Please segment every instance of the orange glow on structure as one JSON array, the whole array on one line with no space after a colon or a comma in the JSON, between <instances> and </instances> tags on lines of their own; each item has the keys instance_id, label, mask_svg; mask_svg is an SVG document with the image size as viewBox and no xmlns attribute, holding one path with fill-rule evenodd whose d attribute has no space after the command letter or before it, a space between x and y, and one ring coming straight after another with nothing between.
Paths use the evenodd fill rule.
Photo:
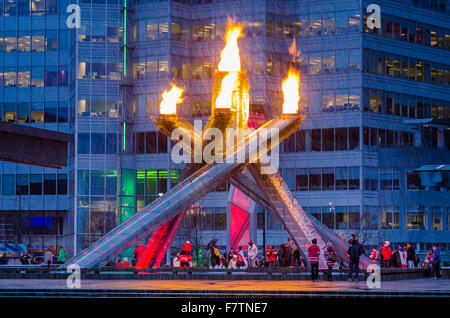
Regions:
<instances>
[{"instance_id":1,"label":"orange glow on structure","mask_svg":"<svg viewBox=\"0 0 450 318\"><path fill-rule=\"evenodd\" d=\"M184 90L183 89L178 87L174 84L173 83L169 91L165 90L162 95L162 100L160 106L160 114L165 114L167 115L176 114L176 105L182 102L183 102L183 98L181 96Z\"/></svg>"},{"instance_id":2,"label":"orange glow on structure","mask_svg":"<svg viewBox=\"0 0 450 318\"><path fill-rule=\"evenodd\" d=\"M218 65L218 70L221 72L228 72L222 80L220 90L215 102L215 108L227 108L236 110L236 105L233 105L233 92L238 86L238 74L241 70L241 64L238 44L238 40L242 35L242 26L238 24L233 24L233 22L229 21L227 27L225 38L225 46L221 53L221 59Z\"/></svg>"},{"instance_id":3,"label":"orange glow on structure","mask_svg":"<svg viewBox=\"0 0 450 318\"><path fill-rule=\"evenodd\" d=\"M289 67L288 73L286 77L282 82L283 102L282 114L291 114L298 113L299 108L300 96L300 72L296 70L292 67Z\"/></svg>"}]
</instances>

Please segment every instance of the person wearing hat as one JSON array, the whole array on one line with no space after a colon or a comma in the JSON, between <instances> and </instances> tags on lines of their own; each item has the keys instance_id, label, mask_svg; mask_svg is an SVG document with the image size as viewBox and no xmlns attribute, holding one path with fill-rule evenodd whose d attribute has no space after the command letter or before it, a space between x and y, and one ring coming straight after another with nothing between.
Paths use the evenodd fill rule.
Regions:
<instances>
[{"instance_id":1,"label":"person wearing hat","mask_svg":"<svg viewBox=\"0 0 450 318\"><path fill-rule=\"evenodd\" d=\"M384 268L388 268L391 267L391 263L392 251L390 247L389 248L390 243L389 241L385 241L381 250L381 257L382 265Z\"/></svg>"},{"instance_id":2,"label":"person wearing hat","mask_svg":"<svg viewBox=\"0 0 450 318\"><path fill-rule=\"evenodd\" d=\"M332 243L330 242L328 242L324 253L324 257L325 257L328 269L327 279L328 281L332 281L332 270L337 260L337 256L333 248L332 247Z\"/></svg>"}]
</instances>

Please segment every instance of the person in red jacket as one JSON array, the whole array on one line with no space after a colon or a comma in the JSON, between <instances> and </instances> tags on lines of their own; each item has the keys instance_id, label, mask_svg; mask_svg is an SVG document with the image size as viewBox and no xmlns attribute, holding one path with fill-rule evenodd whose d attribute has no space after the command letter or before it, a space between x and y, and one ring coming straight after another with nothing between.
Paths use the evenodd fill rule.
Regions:
<instances>
[{"instance_id":1,"label":"person in red jacket","mask_svg":"<svg viewBox=\"0 0 450 318\"><path fill-rule=\"evenodd\" d=\"M326 260L328 269L327 279L328 281L332 281L332 270L334 266L337 259L337 256L333 248L332 249L332 244L333 243L329 242L327 243L327 247L324 253L324 256Z\"/></svg>"},{"instance_id":2,"label":"person in red jacket","mask_svg":"<svg viewBox=\"0 0 450 318\"><path fill-rule=\"evenodd\" d=\"M392 251L390 247L389 246L390 242L389 241L385 241L387 242L384 242L384 245L381 251L381 255L382 265L384 268L388 268L391 267L391 263Z\"/></svg>"},{"instance_id":3,"label":"person in red jacket","mask_svg":"<svg viewBox=\"0 0 450 318\"><path fill-rule=\"evenodd\" d=\"M276 250L274 246L270 246L272 247L268 250L269 266L271 268L273 268L277 259L277 254Z\"/></svg>"},{"instance_id":4,"label":"person in red jacket","mask_svg":"<svg viewBox=\"0 0 450 318\"><path fill-rule=\"evenodd\" d=\"M378 262L379 254L377 250L375 249L377 248L373 248L373 249L370 255L369 254L369 258L373 261L371 262L376 263Z\"/></svg>"},{"instance_id":5,"label":"person in red jacket","mask_svg":"<svg viewBox=\"0 0 450 318\"><path fill-rule=\"evenodd\" d=\"M191 255L192 249L191 245L189 240L188 239L184 245L183 243L182 250L183 251L184 251L188 254L186 255Z\"/></svg>"},{"instance_id":6,"label":"person in red jacket","mask_svg":"<svg viewBox=\"0 0 450 318\"><path fill-rule=\"evenodd\" d=\"M127 258L126 257L122 260L124 260L123 265L123 267L130 267L131 265Z\"/></svg>"},{"instance_id":7,"label":"person in red jacket","mask_svg":"<svg viewBox=\"0 0 450 318\"><path fill-rule=\"evenodd\" d=\"M144 250L144 248L141 242L140 242L134 251L134 255L136 262L136 264L139 260Z\"/></svg>"},{"instance_id":8,"label":"person in red jacket","mask_svg":"<svg viewBox=\"0 0 450 318\"><path fill-rule=\"evenodd\" d=\"M312 239L312 245L309 246L308 251L308 256L310 263L311 269L311 273L312 281L317 281L319 280L319 276L318 272L319 268L319 263L320 249L318 245L317 244L317 239Z\"/></svg>"},{"instance_id":9,"label":"person in red jacket","mask_svg":"<svg viewBox=\"0 0 450 318\"><path fill-rule=\"evenodd\" d=\"M191 256L187 254L187 252L186 251L182 251L180 257L179 256L180 263L180 267L189 267L189 263L191 260Z\"/></svg>"}]
</instances>

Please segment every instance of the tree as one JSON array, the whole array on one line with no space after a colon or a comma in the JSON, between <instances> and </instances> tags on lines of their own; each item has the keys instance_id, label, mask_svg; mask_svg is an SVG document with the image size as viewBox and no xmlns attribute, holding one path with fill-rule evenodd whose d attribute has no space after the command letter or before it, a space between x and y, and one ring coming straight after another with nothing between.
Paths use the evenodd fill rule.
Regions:
<instances>
[{"instance_id":1,"label":"tree","mask_svg":"<svg viewBox=\"0 0 450 318\"><path fill-rule=\"evenodd\" d=\"M199 251L203 251L202 256L208 255L208 251L204 251L206 235L206 231L215 229L210 227L211 223L208 218L214 217L214 214L206 213L205 209L198 204L193 204L186 212L182 223L173 240L173 245L181 250L181 246L188 240L190 240L193 251L193 259L198 265L201 260L200 258ZM215 230L213 233L213 240L215 237Z\"/></svg>"}]
</instances>

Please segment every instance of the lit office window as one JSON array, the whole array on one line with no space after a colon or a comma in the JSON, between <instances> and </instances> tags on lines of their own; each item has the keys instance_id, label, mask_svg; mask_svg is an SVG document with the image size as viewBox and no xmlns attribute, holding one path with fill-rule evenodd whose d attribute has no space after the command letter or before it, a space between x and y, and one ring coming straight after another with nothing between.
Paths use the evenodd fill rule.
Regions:
<instances>
[{"instance_id":1,"label":"lit office window","mask_svg":"<svg viewBox=\"0 0 450 318\"><path fill-rule=\"evenodd\" d=\"M4 3L4 16L16 16L17 14L17 1L9 0L5 0Z\"/></svg>"},{"instance_id":2,"label":"lit office window","mask_svg":"<svg viewBox=\"0 0 450 318\"><path fill-rule=\"evenodd\" d=\"M442 224L442 208L440 207L433 207L431 208L432 218L432 229L437 231L441 231L443 229Z\"/></svg>"},{"instance_id":3,"label":"lit office window","mask_svg":"<svg viewBox=\"0 0 450 318\"><path fill-rule=\"evenodd\" d=\"M360 207L358 206L350 206L349 209L349 228L352 229L359 229L360 227Z\"/></svg>"},{"instance_id":4,"label":"lit office window","mask_svg":"<svg viewBox=\"0 0 450 318\"><path fill-rule=\"evenodd\" d=\"M16 119L16 103L12 102L4 102L3 105L3 121L7 123L15 123Z\"/></svg>"},{"instance_id":5,"label":"lit office window","mask_svg":"<svg viewBox=\"0 0 450 318\"><path fill-rule=\"evenodd\" d=\"M20 52L29 52L31 48L30 49L31 37L29 36L19 36L18 39L18 49L16 49Z\"/></svg>"},{"instance_id":6,"label":"lit office window","mask_svg":"<svg viewBox=\"0 0 450 318\"><path fill-rule=\"evenodd\" d=\"M408 206L407 209L407 229L410 230L424 230L425 228L426 221L425 214L425 207L423 206Z\"/></svg>"},{"instance_id":7,"label":"lit office window","mask_svg":"<svg viewBox=\"0 0 450 318\"><path fill-rule=\"evenodd\" d=\"M348 229L349 227L349 218L348 207L346 206L336 206L335 208L336 228L337 229Z\"/></svg>"},{"instance_id":8,"label":"lit office window","mask_svg":"<svg viewBox=\"0 0 450 318\"><path fill-rule=\"evenodd\" d=\"M328 227L328 228L333 229L335 228L335 217L334 210L335 212L335 207L330 205L331 206L323 206L322 209L322 223Z\"/></svg>"},{"instance_id":9,"label":"lit office window","mask_svg":"<svg viewBox=\"0 0 450 318\"><path fill-rule=\"evenodd\" d=\"M30 71L20 71L17 73L18 81L18 87L21 88L25 88L30 86Z\"/></svg>"},{"instance_id":10,"label":"lit office window","mask_svg":"<svg viewBox=\"0 0 450 318\"><path fill-rule=\"evenodd\" d=\"M31 0L31 14L34 16L41 16L45 14L45 0Z\"/></svg>"},{"instance_id":11,"label":"lit office window","mask_svg":"<svg viewBox=\"0 0 450 318\"><path fill-rule=\"evenodd\" d=\"M381 229L383 230L387 230L398 229L399 227L399 207L397 206L382 206L381 208L380 206L381 216Z\"/></svg>"},{"instance_id":12,"label":"lit office window","mask_svg":"<svg viewBox=\"0 0 450 318\"><path fill-rule=\"evenodd\" d=\"M41 103L31 103L31 111L30 113L31 123L43 123L44 121L43 104Z\"/></svg>"},{"instance_id":13,"label":"lit office window","mask_svg":"<svg viewBox=\"0 0 450 318\"><path fill-rule=\"evenodd\" d=\"M152 19L148 21L146 27L146 39L149 40L157 40L158 36L158 28L157 19Z\"/></svg>"}]
</instances>

